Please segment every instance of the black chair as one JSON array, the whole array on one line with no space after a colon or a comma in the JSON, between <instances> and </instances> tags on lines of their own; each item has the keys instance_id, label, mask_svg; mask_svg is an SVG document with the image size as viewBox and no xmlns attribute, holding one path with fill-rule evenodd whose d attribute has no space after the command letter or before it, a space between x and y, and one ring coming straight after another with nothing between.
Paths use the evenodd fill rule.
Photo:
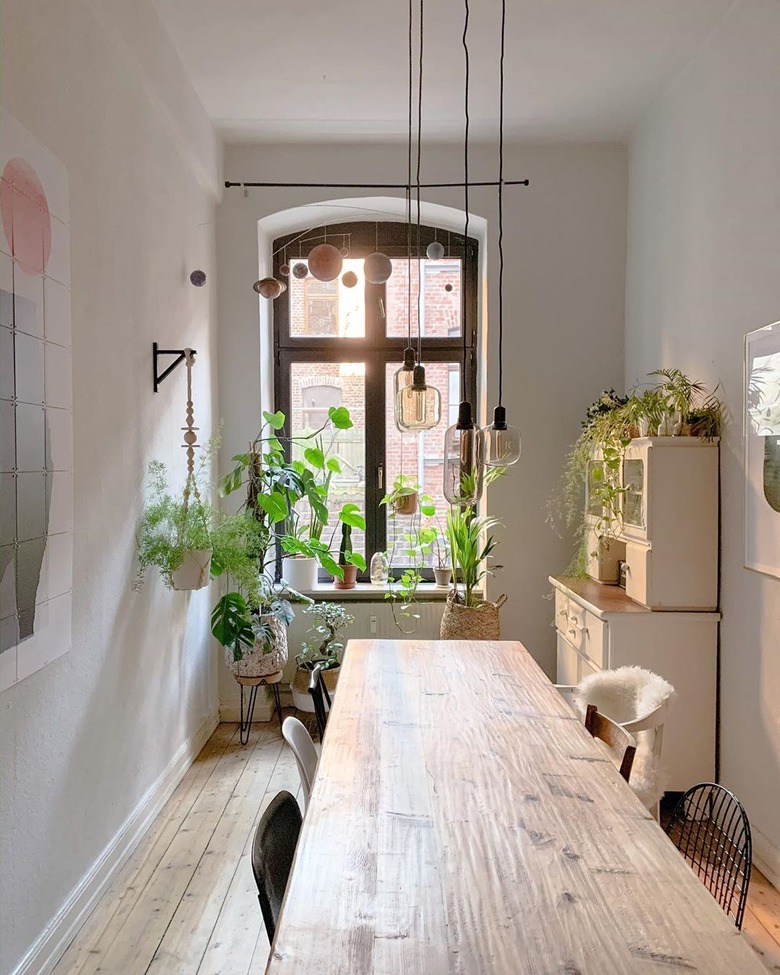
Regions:
<instances>
[{"instance_id":1,"label":"black chair","mask_svg":"<svg viewBox=\"0 0 780 975\"><path fill-rule=\"evenodd\" d=\"M301 812L296 799L288 791L282 791L276 795L262 815L255 834L252 850L252 866L258 889L258 896L269 941L272 943L293 860L302 822Z\"/></svg>"},{"instance_id":2,"label":"black chair","mask_svg":"<svg viewBox=\"0 0 780 975\"><path fill-rule=\"evenodd\" d=\"M678 802L666 830L675 845L727 914L733 918L738 929L742 927L752 867L752 839L748 818L742 805L733 793L718 784L704 783L690 788Z\"/></svg>"},{"instance_id":3,"label":"black chair","mask_svg":"<svg viewBox=\"0 0 780 975\"><path fill-rule=\"evenodd\" d=\"M328 715L331 707L331 699L323 677L323 669L321 664L316 664L311 673L309 683L309 692L312 698L320 738L323 742Z\"/></svg>"}]
</instances>

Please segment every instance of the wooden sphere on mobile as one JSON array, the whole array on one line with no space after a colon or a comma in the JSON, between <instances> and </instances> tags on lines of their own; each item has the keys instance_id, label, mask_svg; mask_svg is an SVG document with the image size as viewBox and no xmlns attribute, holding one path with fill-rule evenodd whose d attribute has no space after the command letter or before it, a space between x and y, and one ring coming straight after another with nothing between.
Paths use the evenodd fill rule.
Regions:
<instances>
[{"instance_id":1,"label":"wooden sphere on mobile","mask_svg":"<svg viewBox=\"0 0 780 975\"><path fill-rule=\"evenodd\" d=\"M317 279L325 282L334 280L340 274L343 264L343 259L338 249L330 244L323 243L314 247L308 255L309 272Z\"/></svg>"},{"instance_id":2,"label":"wooden sphere on mobile","mask_svg":"<svg viewBox=\"0 0 780 975\"><path fill-rule=\"evenodd\" d=\"M366 279L371 283L376 284L380 284L386 282L392 274L392 262L388 256L380 252L375 252L368 256L364 262L364 271Z\"/></svg>"},{"instance_id":3,"label":"wooden sphere on mobile","mask_svg":"<svg viewBox=\"0 0 780 975\"><path fill-rule=\"evenodd\" d=\"M435 240L429 244L426 250L427 258L433 261L437 261L443 258L445 253L444 247L442 243Z\"/></svg>"},{"instance_id":4,"label":"wooden sphere on mobile","mask_svg":"<svg viewBox=\"0 0 780 975\"><path fill-rule=\"evenodd\" d=\"M279 269L279 273L283 276L287 277L290 273L290 268L288 264L284 262Z\"/></svg>"},{"instance_id":5,"label":"wooden sphere on mobile","mask_svg":"<svg viewBox=\"0 0 780 975\"><path fill-rule=\"evenodd\" d=\"M308 275L308 269L305 263L299 262L294 265L292 271L294 277L300 280L305 279Z\"/></svg>"},{"instance_id":6,"label":"wooden sphere on mobile","mask_svg":"<svg viewBox=\"0 0 780 975\"><path fill-rule=\"evenodd\" d=\"M358 282L358 278L355 272L351 271L346 271L343 275L341 279L342 284L347 288L351 288L355 287Z\"/></svg>"}]
</instances>

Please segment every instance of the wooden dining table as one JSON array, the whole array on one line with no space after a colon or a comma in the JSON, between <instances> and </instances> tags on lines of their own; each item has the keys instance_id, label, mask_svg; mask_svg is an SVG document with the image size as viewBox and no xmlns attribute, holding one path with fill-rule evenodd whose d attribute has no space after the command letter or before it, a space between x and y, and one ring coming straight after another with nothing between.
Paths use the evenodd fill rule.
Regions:
<instances>
[{"instance_id":1,"label":"wooden dining table","mask_svg":"<svg viewBox=\"0 0 780 975\"><path fill-rule=\"evenodd\" d=\"M525 648L516 642L354 640L348 646L312 792L266 972L270 975L603 975L630 973L725 975L760 975L765 971L757 957L561 697Z\"/></svg>"}]
</instances>

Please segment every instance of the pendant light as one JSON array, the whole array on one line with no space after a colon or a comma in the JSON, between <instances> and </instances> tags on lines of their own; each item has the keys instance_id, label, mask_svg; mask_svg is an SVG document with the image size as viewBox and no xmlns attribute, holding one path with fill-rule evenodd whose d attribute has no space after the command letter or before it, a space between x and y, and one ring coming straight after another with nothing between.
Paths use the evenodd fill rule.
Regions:
<instances>
[{"instance_id":1,"label":"pendant light","mask_svg":"<svg viewBox=\"0 0 780 975\"><path fill-rule=\"evenodd\" d=\"M502 0L501 9L500 79L499 94L499 167L498 190L498 247L499 259L498 304L499 339L498 392L498 404L494 410L493 422L485 429L485 464L490 467L508 467L518 462L521 452L521 437L518 429L506 423L506 410L502 403L503 389L503 284L504 264L503 241L503 173L504 151L504 64L506 21L506 0Z\"/></svg>"},{"instance_id":2,"label":"pendant light","mask_svg":"<svg viewBox=\"0 0 780 975\"><path fill-rule=\"evenodd\" d=\"M413 38L413 4L409 1L409 100L407 220L407 303L408 345L404 352L404 362L402 368L396 372L394 380L396 426L403 432L418 433L435 427L441 420L441 395L438 389L427 383L425 369L421 362L421 320L422 262L420 256L420 214L421 128L423 77L424 0L420 0L417 136L416 202L417 208L417 313L418 335L417 365L414 364L414 352L411 340L411 182L412 136Z\"/></svg>"},{"instance_id":3,"label":"pendant light","mask_svg":"<svg viewBox=\"0 0 780 975\"><path fill-rule=\"evenodd\" d=\"M461 369L462 401L459 406L457 422L446 431L444 443L443 493L450 504L457 506L473 506L481 499L484 477L484 435L474 422L472 405L467 396L466 372L467 358L466 338L467 320L467 292L468 276L465 272L468 245L469 211L469 94L470 71L468 43L467 39L470 13L469 0L465 0L465 18L462 39L465 61L464 197L465 218L462 275L462 290L463 296L461 328L463 337L463 359Z\"/></svg>"}]
</instances>

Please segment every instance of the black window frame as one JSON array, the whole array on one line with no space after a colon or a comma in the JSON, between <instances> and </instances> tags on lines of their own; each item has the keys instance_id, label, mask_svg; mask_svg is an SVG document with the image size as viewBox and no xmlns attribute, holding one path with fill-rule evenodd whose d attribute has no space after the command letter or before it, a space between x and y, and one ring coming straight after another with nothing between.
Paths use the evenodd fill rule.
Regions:
<instances>
[{"instance_id":1,"label":"black window frame","mask_svg":"<svg viewBox=\"0 0 780 975\"><path fill-rule=\"evenodd\" d=\"M365 541L367 567L374 552L386 550L386 511L379 503L387 490L386 482L380 486L379 469L386 473L386 424L385 380L387 363L401 366L407 336L387 336L384 317L385 285L365 284L365 337L345 338L336 336L294 337L290 334L289 288L273 302L274 408L291 417L291 365L297 362L365 362L365 409L367 434L369 417L381 416L381 422L365 438L365 504L366 522ZM456 362L464 368L466 389L473 404L477 395L478 290L478 241L441 228L421 225L418 239L417 226L412 227L412 258L425 257L427 246L435 240L444 243L447 255L461 258L461 323L465 331L465 363L463 331L457 336L423 337L423 362ZM407 224L402 222L360 222L328 225L282 236L273 242L273 276L282 281L281 266L286 263L293 267L299 254L304 257L313 245L325 239L339 247L347 241L351 258L365 257L378 250L392 258L406 258L408 253ZM359 581L369 581L368 568L358 576ZM422 574L433 579L432 569ZM327 574L320 570L320 579L328 579Z\"/></svg>"}]
</instances>

